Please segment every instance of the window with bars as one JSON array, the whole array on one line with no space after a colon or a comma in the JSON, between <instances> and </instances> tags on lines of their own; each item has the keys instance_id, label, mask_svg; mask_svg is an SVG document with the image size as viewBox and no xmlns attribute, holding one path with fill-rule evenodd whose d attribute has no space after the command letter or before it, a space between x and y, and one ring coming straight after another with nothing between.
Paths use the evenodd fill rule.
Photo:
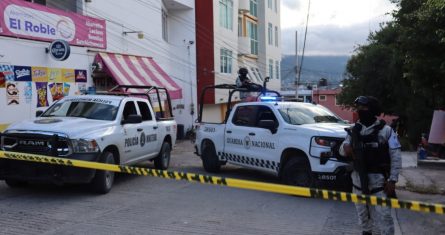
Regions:
<instances>
[{"instance_id":1,"label":"window with bars","mask_svg":"<svg viewBox=\"0 0 445 235\"><path fill-rule=\"evenodd\" d=\"M162 15L162 36L163 40L168 41L168 17L167 13L163 8L161 13Z\"/></svg>"},{"instance_id":2,"label":"window with bars","mask_svg":"<svg viewBox=\"0 0 445 235\"><path fill-rule=\"evenodd\" d=\"M257 17L258 15L257 8L258 10L258 0L250 0L250 14L253 16Z\"/></svg>"},{"instance_id":3,"label":"window with bars","mask_svg":"<svg viewBox=\"0 0 445 235\"><path fill-rule=\"evenodd\" d=\"M279 79L280 79L280 65L279 61L277 61L275 62L275 66L276 78Z\"/></svg>"},{"instance_id":4,"label":"window with bars","mask_svg":"<svg viewBox=\"0 0 445 235\"><path fill-rule=\"evenodd\" d=\"M258 28L257 24L251 21L247 21L247 32L250 39L251 53L251 54L256 55L258 55Z\"/></svg>"},{"instance_id":5,"label":"window with bars","mask_svg":"<svg viewBox=\"0 0 445 235\"><path fill-rule=\"evenodd\" d=\"M273 27L271 23L268 23L268 44L271 45L273 44L273 31L272 33Z\"/></svg>"},{"instance_id":6,"label":"window with bars","mask_svg":"<svg viewBox=\"0 0 445 235\"><path fill-rule=\"evenodd\" d=\"M225 48L221 48L220 51L220 72L226 74L231 74L232 72L232 51Z\"/></svg>"},{"instance_id":7,"label":"window with bars","mask_svg":"<svg viewBox=\"0 0 445 235\"><path fill-rule=\"evenodd\" d=\"M231 0L219 0L219 8L220 12L219 17L220 26L230 30L234 29L233 28L233 1Z\"/></svg>"},{"instance_id":8,"label":"window with bars","mask_svg":"<svg viewBox=\"0 0 445 235\"><path fill-rule=\"evenodd\" d=\"M279 27L275 26L275 46L278 47L279 43L279 37L278 28Z\"/></svg>"},{"instance_id":9,"label":"window with bars","mask_svg":"<svg viewBox=\"0 0 445 235\"><path fill-rule=\"evenodd\" d=\"M269 59L269 78L272 79L273 79L274 75L273 77L274 74L273 69L274 63L272 59Z\"/></svg>"}]
</instances>

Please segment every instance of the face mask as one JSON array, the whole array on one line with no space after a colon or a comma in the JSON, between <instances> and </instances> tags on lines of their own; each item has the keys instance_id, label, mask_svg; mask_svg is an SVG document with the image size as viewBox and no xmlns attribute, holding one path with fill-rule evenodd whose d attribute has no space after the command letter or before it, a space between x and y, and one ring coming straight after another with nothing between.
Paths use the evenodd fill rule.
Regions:
<instances>
[{"instance_id":1,"label":"face mask","mask_svg":"<svg viewBox=\"0 0 445 235\"><path fill-rule=\"evenodd\" d=\"M368 126L375 122L376 119L374 115L368 110L358 110L358 114L360 122L365 125Z\"/></svg>"}]
</instances>

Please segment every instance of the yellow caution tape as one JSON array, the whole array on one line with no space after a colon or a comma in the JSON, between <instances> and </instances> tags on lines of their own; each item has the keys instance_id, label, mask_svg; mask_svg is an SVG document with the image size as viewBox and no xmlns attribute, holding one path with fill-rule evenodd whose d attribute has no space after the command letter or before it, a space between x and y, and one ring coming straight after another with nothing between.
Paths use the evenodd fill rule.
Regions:
<instances>
[{"instance_id":1,"label":"yellow caution tape","mask_svg":"<svg viewBox=\"0 0 445 235\"><path fill-rule=\"evenodd\" d=\"M284 185L251 181L245 180L222 177L211 176L199 174L174 171L160 170L139 167L116 165L86 161L78 160L23 153L0 151L0 158L28 161L67 166L111 171L138 175L159 177L169 179L182 180L199 183L217 185L238 188L285 194L330 200L366 204L374 206L384 206L388 207L406 209L414 211L440 214L444 214L445 209L445 205L420 202L416 201L406 201L395 199L364 195L320 189Z\"/></svg>"}]
</instances>

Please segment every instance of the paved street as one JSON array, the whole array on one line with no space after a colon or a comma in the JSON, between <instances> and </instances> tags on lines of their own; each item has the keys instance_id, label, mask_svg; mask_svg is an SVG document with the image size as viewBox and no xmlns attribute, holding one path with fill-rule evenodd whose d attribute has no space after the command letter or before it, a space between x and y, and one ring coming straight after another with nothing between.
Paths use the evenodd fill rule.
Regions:
<instances>
[{"instance_id":1,"label":"paved street","mask_svg":"<svg viewBox=\"0 0 445 235\"><path fill-rule=\"evenodd\" d=\"M119 175L115 186L108 195L96 195L89 192L82 186L32 185L22 189L10 189L2 181L0 185L0 234L359 234L353 205L346 203L303 198L284 195L177 181L148 177L140 177L128 175ZM191 145L183 144L177 146L173 156L171 169L192 172L203 173L199 159L192 152ZM403 234L418 234L419 229L436 234L439 229L429 226L428 218L439 221L442 217L399 210L398 215L402 222L411 223L413 228L402 229ZM273 176L235 167L225 167L221 175L225 176L271 182L278 182ZM414 230L415 224L420 225L418 229Z\"/></svg>"}]
</instances>

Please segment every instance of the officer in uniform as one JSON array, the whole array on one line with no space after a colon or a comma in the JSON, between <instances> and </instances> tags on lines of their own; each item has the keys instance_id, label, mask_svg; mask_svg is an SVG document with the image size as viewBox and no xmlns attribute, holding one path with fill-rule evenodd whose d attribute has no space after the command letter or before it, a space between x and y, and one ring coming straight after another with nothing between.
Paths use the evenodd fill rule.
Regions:
<instances>
[{"instance_id":1,"label":"officer in uniform","mask_svg":"<svg viewBox=\"0 0 445 235\"><path fill-rule=\"evenodd\" d=\"M354 126L348 129L348 134L346 138L339 149L340 155L353 159L354 170L351 175L353 184L353 193L360 194L366 194L381 197L395 197L395 187L401 167L401 147L396 134L391 127L382 120L377 119L381 112L379 103L376 98L368 96L359 96L354 102L356 111L358 112L359 119ZM390 207L372 206L356 203L356 209L363 234L372 234L373 228L375 233L386 234L394 234L394 226Z\"/></svg>"},{"instance_id":2,"label":"officer in uniform","mask_svg":"<svg viewBox=\"0 0 445 235\"><path fill-rule=\"evenodd\" d=\"M247 68L241 67L238 72L238 76L236 80L236 86L239 88L248 88L249 82L250 84L250 80L247 76L248 72ZM240 99L244 101L250 94L248 93L250 92L240 92Z\"/></svg>"}]
</instances>

